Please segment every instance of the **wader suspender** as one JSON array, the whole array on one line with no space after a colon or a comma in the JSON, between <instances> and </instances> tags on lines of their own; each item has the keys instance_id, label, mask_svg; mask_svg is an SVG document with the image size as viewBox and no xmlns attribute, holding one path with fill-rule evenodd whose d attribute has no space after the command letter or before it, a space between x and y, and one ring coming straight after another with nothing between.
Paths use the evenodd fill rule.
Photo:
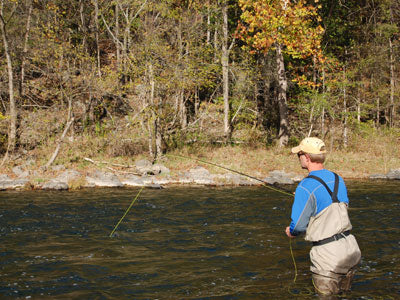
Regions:
<instances>
[{"instance_id":1,"label":"wader suspender","mask_svg":"<svg viewBox=\"0 0 400 300\"><path fill-rule=\"evenodd\" d=\"M339 201L337 197L339 182L339 178L337 174L333 173L335 177L334 189L333 193L324 181L320 178L316 176L312 175L307 176L307 178L312 178L320 182L326 189L330 195L332 199L332 203L339 203ZM333 235L334 236L319 241L313 242L313 246L317 246L326 244L330 242L338 240L350 234L350 231L346 231L341 233L340 233Z\"/></svg>"},{"instance_id":2,"label":"wader suspender","mask_svg":"<svg viewBox=\"0 0 400 300\"><path fill-rule=\"evenodd\" d=\"M339 183L339 178L337 174L335 173L333 173L335 177L334 190L332 194L332 192L325 182L320 178L316 176L312 175L307 176L307 178L312 178L320 182L326 189L330 195L333 203L339 203L337 196Z\"/></svg>"}]
</instances>

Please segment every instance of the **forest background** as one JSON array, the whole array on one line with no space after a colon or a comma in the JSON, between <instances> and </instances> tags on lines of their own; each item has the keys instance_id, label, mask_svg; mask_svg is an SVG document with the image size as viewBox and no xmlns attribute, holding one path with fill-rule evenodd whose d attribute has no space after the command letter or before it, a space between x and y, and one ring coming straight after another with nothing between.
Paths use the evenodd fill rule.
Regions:
<instances>
[{"instance_id":1,"label":"forest background","mask_svg":"<svg viewBox=\"0 0 400 300\"><path fill-rule=\"evenodd\" d=\"M391 167L400 167L399 55L400 0L297 0L203 0L113 0L0 0L0 27L1 31L0 62L0 150L4 171L28 159L32 168L61 164L83 169L91 167L85 157L127 166L142 156L157 162L166 153L175 153L200 157L254 174L276 169L298 170L297 161L289 155L289 148L307 136L317 136L325 140L330 156L328 166L338 170L346 177L362 177L366 174L387 172ZM192 162L169 159L169 167L178 170L188 167Z\"/></svg>"}]
</instances>

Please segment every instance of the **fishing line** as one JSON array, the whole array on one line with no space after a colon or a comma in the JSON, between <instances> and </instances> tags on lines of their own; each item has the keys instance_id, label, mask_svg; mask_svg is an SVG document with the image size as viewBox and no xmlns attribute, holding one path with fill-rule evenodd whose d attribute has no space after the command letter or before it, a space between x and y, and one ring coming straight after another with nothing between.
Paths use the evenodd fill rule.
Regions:
<instances>
[{"instance_id":1,"label":"fishing line","mask_svg":"<svg viewBox=\"0 0 400 300\"><path fill-rule=\"evenodd\" d=\"M144 188L144 186L141 187L141 188L134 199L133 200L130 205L127 209L124 214L114 228L110 234L109 237L112 237L113 233L115 232L119 225L127 214L137 199Z\"/></svg>"},{"instance_id":2,"label":"fishing line","mask_svg":"<svg viewBox=\"0 0 400 300\"><path fill-rule=\"evenodd\" d=\"M293 196L295 195L290 191L280 187L279 188L267 182L256 177L251 176L247 174L231 169L214 163L195 158L188 157L180 155L176 155L166 154L166 156L173 157L181 158L191 160L214 166L219 168L224 169L229 171L258 181L262 183L266 187L272 190L286 195ZM290 251L294 266L295 272L295 274L293 282L295 283L297 278L297 267L292 247L292 242L290 237L289 236L289 241Z\"/></svg>"},{"instance_id":3,"label":"fishing line","mask_svg":"<svg viewBox=\"0 0 400 300\"><path fill-rule=\"evenodd\" d=\"M220 165L210 162L195 158L188 157L180 155L176 155L166 154L166 156L181 158L191 160L197 161L202 163L210 165L223 169L227 170L231 172L236 173L245 177L247 177L258 181L262 183L266 187L277 192L287 195L293 196L293 193L289 190L280 187L276 187L276 186L256 177L243 173L239 171L228 168L224 166Z\"/></svg>"},{"instance_id":4,"label":"fishing line","mask_svg":"<svg viewBox=\"0 0 400 300\"><path fill-rule=\"evenodd\" d=\"M172 155L168 154L167 156L180 158L192 160L224 169L229 171L258 181L262 183L266 187L272 190L286 195L293 196L293 193L290 191L282 188L278 188L267 182L258 178L226 167L210 162L199 159L187 157L179 155ZM144 187L143 185L127 209L110 234L109 237L113 237L112 236L135 202L139 196ZM294 266L295 270L295 276L293 281L295 284L297 277L297 267L294 256L292 246L292 242L290 237L289 239L290 251Z\"/></svg>"},{"instance_id":5,"label":"fishing line","mask_svg":"<svg viewBox=\"0 0 400 300\"><path fill-rule=\"evenodd\" d=\"M297 265L295 260L293 251L292 246L292 238L289 238L289 243L291 256L292 258L295 271L295 276L293 280L293 283L296 283L297 275Z\"/></svg>"}]
</instances>

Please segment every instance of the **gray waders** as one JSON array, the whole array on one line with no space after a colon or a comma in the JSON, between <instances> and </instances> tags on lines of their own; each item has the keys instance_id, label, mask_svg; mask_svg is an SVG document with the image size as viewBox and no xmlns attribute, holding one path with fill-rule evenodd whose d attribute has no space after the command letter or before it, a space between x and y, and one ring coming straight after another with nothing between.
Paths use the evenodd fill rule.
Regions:
<instances>
[{"instance_id":1,"label":"gray waders","mask_svg":"<svg viewBox=\"0 0 400 300\"><path fill-rule=\"evenodd\" d=\"M348 215L346 203L340 202L337 198L339 179L338 175L334 173L335 179L334 191L332 192L324 181L317 176L309 175L308 178L312 178L320 182L326 189L331 196L332 200L332 204L315 216L311 217L307 229L305 239L313 243L310 253L310 259L312 264L310 268L312 275L315 288L318 293L324 295L334 295L344 291L350 290L351 284L356 268L360 261L361 257L361 252L355 238L350 232L352 228Z\"/></svg>"}]
</instances>

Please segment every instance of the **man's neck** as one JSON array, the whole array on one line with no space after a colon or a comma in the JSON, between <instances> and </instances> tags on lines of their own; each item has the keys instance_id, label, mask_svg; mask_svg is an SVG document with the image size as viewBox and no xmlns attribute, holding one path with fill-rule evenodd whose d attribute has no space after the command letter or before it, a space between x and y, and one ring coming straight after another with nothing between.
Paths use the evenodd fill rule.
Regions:
<instances>
[{"instance_id":1,"label":"man's neck","mask_svg":"<svg viewBox=\"0 0 400 300\"><path fill-rule=\"evenodd\" d=\"M307 168L309 172L316 171L324 169L324 167L322 163L320 163L310 162L308 166L307 167Z\"/></svg>"}]
</instances>

